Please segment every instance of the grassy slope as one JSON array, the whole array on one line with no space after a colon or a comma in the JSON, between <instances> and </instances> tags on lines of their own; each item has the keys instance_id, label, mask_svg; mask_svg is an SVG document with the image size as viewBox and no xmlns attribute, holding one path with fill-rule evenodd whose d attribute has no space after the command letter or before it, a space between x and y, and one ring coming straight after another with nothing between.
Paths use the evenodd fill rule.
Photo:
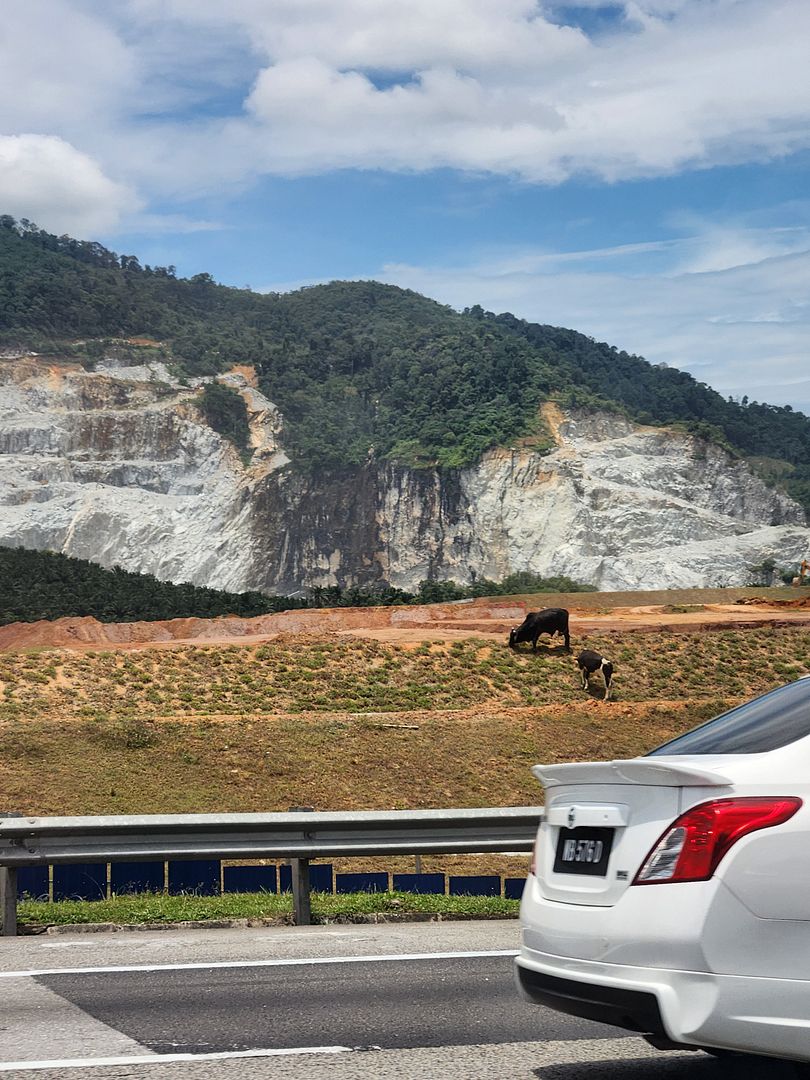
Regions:
<instances>
[{"instance_id":1,"label":"grassy slope","mask_svg":"<svg viewBox=\"0 0 810 1080\"><path fill-rule=\"evenodd\" d=\"M732 703L810 670L810 628L766 629L671 635L663 633L594 635L581 642L607 651L617 664L617 701L606 706L580 692L571 659L558 651L514 653L483 640L405 647L357 640L282 639L262 647L150 649L134 652L38 652L5 654L0 659L0 784L6 807L32 814L55 814L275 810L298 804L324 809L535 803L540 793L528 770L534 762L637 754Z\"/></svg>"}]
</instances>

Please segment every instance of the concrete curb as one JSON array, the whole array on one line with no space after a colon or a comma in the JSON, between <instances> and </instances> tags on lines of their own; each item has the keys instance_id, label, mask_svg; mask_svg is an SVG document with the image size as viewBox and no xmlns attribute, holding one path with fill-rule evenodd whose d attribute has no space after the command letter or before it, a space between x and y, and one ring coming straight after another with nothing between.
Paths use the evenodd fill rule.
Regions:
<instances>
[{"instance_id":1,"label":"concrete curb","mask_svg":"<svg viewBox=\"0 0 810 1080\"><path fill-rule=\"evenodd\" d=\"M149 922L130 924L111 923L35 924L20 924L19 935L42 935L80 934L175 930L238 929L289 926L293 925L291 917L284 916L272 918L248 918L193 920L170 922ZM315 925L378 924L419 922L423 923L434 922L498 920L513 917L503 913L489 915L453 913L418 913L381 912L319 917Z\"/></svg>"}]
</instances>

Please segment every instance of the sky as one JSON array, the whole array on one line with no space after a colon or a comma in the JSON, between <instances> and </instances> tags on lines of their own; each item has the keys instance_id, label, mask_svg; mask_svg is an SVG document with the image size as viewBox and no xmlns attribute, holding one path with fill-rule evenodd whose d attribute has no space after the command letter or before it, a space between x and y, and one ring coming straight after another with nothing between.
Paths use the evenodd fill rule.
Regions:
<instances>
[{"instance_id":1,"label":"sky","mask_svg":"<svg viewBox=\"0 0 810 1080\"><path fill-rule=\"evenodd\" d=\"M810 81L808 0L580 0L576 5L529 0L63 0L4 0L0 36L0 211L188 274L208 272L225 284L280 291L329 280L372 278L416 290L459 309L473 305L575 329L650 360L684 369L723 393L810 411Z\"/></svg>"}]
</instances>

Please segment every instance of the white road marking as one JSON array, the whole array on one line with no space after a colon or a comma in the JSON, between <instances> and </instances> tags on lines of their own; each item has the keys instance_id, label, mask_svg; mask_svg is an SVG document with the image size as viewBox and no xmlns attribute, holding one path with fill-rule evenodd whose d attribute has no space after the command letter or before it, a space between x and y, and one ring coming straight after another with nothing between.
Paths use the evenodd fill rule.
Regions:
<instances>
[{"instance_id":1,"label":"white road marking","mask_svg":"<svg viewBox=\"0 0 810 1080\"><path fill-rule=\"evenodd\" d=\"M0 1066L0 1071L18 1068L23 1075L27 1070L112 1067L130 1065L137 1073L126 1072L125 1076L158 1077L162 1067L171 1078L198 1074L177 1069L171 1065L220 1060L217 1075L243 1080L238 1058L271 1058L264 1070L251 1069L250 1076L294 1080L300 1080L298 1057L313 1056L306 1064L306 1075L331 1080L356 1080L361 1074L356 1057L348 1051L376 1051L361 1073L381 1080L400 1080L404 1077L448 1077L457 1080L490 1080L494 1077L534 1080L548 1066L566 1064L565 1074L575 1080L599 1077L603 1080L624 1080L628 1063L648 1066L632 1074L651 1080L661 1076L661 1063L674 1066L673 1079L686 1080L702 1070L708 1059L701 1054L678 1051L658 1052L635 1035L615 1038L484 1044L393 1049L373 1047L320 1047L223 1053L147 1055L134 1059L124 1056L15 1062ZM743 1070L745 1077L757 1077L756 1066L753 1071ZM104 1070L104 1078L116 1075ZM710 1065L712 1075L721 1075Z\"/></svg>"},{"instance_id":2,"label":"white road marking","mask_svg":"<svg viewBox=\"0 0 810 1080\"><path fill-rule=\"evenodd\" d=\"M82 941L66 942L49 942L37 942L38 948L65 949L87 947L87 943Z\"/></svg>"},{"instance_id":3,"label":"white road marking","mask_svg":"<svg viewBox=\"0 0 810 1080\"><path fill-rule=\"evenodd\" d=\"M153 1051L119 1030L103 1022L37 980L26 979L5 985L5 992L0 991L2 1006L0 1014L0 1059L17 1060L61 1059L152 1055Z\"/></svg>"},{"instance_id":4,"label":"white road marking","mask_svg":"<svg viewBox=\"0 0 810 1080\"><path fill-rule=\"evenodd\" d=\"M310 965L412 961L462 958L467 959L518 955L518 950L505 950L440 952L414 954L403 954L344 956L304 958L277 958L261 960L178 963L174 964L102 966L93 967L36 969L0 972L0 979L25 978L66 974L70 975L218 969Z\"/></svg>"},{"instance_id":5,"label":"white road marking","mask_svg":"<svg viewBox=\"0 0 810 1080\"><path fill-rule=\"evenodd\" d=\"M309 1055L325 1055L352 1052L356 1048L338 1045L334 1046L270 1049L255 1049L244 1051L218 1052L194 1054L190 1053L180 1053L152 1055L62 1059L33 1061L0 1062L0 1072L7 1072L15 1070L45 1070L100 1067L105 1066L146 1065L181 1062L197 1062L249 1058L283 1057Z\"/></svg>"}]
</instances>

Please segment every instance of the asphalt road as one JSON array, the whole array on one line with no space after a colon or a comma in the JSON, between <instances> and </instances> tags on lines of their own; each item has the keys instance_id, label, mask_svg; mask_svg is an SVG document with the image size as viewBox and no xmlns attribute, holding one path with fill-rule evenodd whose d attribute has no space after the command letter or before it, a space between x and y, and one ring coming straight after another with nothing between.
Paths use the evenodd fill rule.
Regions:
<instances>
[{"instance_id":1,"label":"asphalt road","mask_svg":"<svg viewBox=\"0 0 810 1080\"><path fill-rule=\"evenodd\" d=\"M71 935L0 942L0 1078L58 1078L173 1080L292 1078L461 1078L473 1080L729 1080L791 1076L787 1066L740 1062L723 1066L703 1054L660 1053L625 1032L527 1005L515 993L512 970L517 925L506 922L324 928Z\"/></svg>"}]
</instances>

